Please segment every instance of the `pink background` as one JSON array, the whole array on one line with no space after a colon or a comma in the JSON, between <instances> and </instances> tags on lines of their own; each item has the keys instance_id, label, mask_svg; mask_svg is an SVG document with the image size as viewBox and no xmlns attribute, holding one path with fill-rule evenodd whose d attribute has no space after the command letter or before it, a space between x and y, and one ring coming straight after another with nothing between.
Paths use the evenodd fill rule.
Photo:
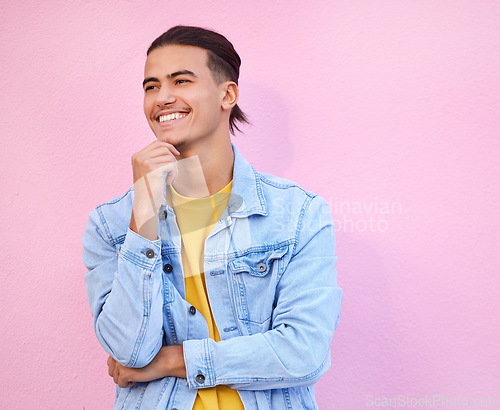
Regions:
<instances>
[{"instance_id":1,"label":"pink background","mask_svg":"<svg viewBox=\"0 0 500 410\"><path fill-rule=\"evenodd\" d=\"M91 208L124 192L131 183L130 155L153 140L142 113L142 73L146 49L154 38L173 25L181 23L210 27L227 35L243 58L240 104L254 123L233 141L257 169L290 178L329 200L337 227L339 282L345 292L340 324L332 345L333 366L316 387L319 408L348 410L365 408L367 395L378 397L441 395L449 397L500 397L499 216L500 2L465 0L264 1L242 2L95 0L33 2L3 0L0 5L1 59L0 63L1 167L0 262L1 330L0 408L11 409L111 409L115 385L107 375L106 356L95 338L83 278L85 271L81 258L81 236Z\"/></svg>"}]
</instances>

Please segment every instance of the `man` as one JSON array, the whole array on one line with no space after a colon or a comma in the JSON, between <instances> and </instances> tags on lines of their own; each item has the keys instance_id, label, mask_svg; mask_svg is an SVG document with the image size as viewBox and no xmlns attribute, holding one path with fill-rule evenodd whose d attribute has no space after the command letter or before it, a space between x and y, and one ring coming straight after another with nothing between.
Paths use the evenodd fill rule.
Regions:
<instances>
[{"instance_id":1,"label":"man","mask_svg":"<svg viewBox=\"0 0 500 410\"><path fill-rule=\"evenodd\" d=\"M88 270L85 278L97 339L109 354L108 369L117 386L115 408L208 409L254 409L317 408L314 398L314 384L330 366L330 343L339 318L342 291L336 284L333 225L325 200L288 181L255 171L231 143L230 135L246 117L237 105L240 58L229 41L219 33L195 27L176 26L157 38L148 50L144 78L144 113L157 140L132 156L134 186L123 195L92 210L83 238L83 258Z\"/></svg>"}]
</instances>

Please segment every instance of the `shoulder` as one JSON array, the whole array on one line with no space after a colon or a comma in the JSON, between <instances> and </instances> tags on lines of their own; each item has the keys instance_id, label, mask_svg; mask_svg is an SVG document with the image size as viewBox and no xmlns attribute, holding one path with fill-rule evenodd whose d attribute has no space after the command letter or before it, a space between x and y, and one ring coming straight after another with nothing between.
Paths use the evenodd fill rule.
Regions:
<instances>
[{"instance_id":1,"label":"shoulder","mask_svg":"<svg viewBox=\"0 0 500 410\"><path fill-rule=\"evenodd\" d=\"M256 171L256 178L260 181L257 185L261 187L262 195L265 199L266 214L273 223L284 228L297 237L300 230L309 229L313 231L318 231L323 227L329 225L333 225L333 221L330 208L327 201L321 196L304 188L295 182L269 174Z\"/></svg>"},{"instance_id":2,"label":"shoulder","mask_svg":"<svg viewBox=\"0 0 500 410\"><path fill-rule=\"evenodd\" d=\"M109 208L113 208L126 206L133 203L133 199L134 191L133 187L130 187L125 193L119 196L114 197L103 203L97 206L95 209L103 210Z\"/></svg>"},{"instance_id":3,"label":"shoulder","mask_svg":"<svg viewBox=\"0 0 500 410\"><path fill-rule=\"evenodd\" d=\"M256 177L260 180L263 191L267 201L271 204L277 201L279 202L286 201L295 208L307 208L311 202L326 204L326 201L319 195L304 188L295 182L290 180L266 173L261 173L256 170Z\"/></svg>"},{"instance_id":4,"label":"shoulder","mask_svg":"<svg viewBox=\"0 0 500 410\"><path fill-rule=\"evenodd\" d=\"M95 223L103 232L111 242L119 242L121 237L125 237L130 221L133 203L134 193L133 187L130 187L124 194L112 198L94 208L89 215L89 219Z\"/></svg>"},{"instance_id":5,"label":"shoulder","mask_svg":"<svg viewBox=\"0 0 500 410\"><path fill-rule=\"evenodd\" d=\"M306 243L321 231L326 228L331 232L332 238L334 234L333 219L328 202L321 196L304 188L293 181L265 173L260 173L256 171L256 177L259 181L265 201L268 220L272 225L271 231L276 231L276 227L281 234L293 239L295 249L300 245L299 249L305 245L299 243Z\"/></svg>"}]
</instances>

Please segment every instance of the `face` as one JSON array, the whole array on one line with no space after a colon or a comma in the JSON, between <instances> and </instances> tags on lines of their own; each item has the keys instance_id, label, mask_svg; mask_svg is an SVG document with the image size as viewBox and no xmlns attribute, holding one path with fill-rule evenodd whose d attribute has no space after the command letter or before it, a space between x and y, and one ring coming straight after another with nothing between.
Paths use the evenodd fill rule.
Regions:
<instances>
[{"instance_id":1,"label":"face","mask_svg":"<svg viewBox=\"0 0 500 410\"><path fill-rule=\"evenodd\" d=\"M225 105L228 82L217 85L207 65L208 55L206 50L198 47L173 45L167 45L151 51L146 60L144 78L144 111L149 124L158 140L173 144L179 149L204 141L215 138L226 130L230 111Z\"/></svg>"}]
</instances>

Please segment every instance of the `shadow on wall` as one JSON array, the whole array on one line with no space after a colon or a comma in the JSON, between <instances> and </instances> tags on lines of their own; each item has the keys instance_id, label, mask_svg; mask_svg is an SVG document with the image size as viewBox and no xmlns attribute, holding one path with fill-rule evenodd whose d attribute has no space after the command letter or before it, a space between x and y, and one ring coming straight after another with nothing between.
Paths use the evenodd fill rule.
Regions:
<instances>
[{"instance_id":1,"label":"shadow on wall","mask_svg":"<svg viewBox=\"0 0 500 410\"><path fill-rule=\"evenodd\" d=\"M394 392L404 390L404 377L405 369L401 368L404 353L400 348L403 344L397 328L396 311L397 303L391 296L391 290L387 276L388 270L381 259L379 254L362 236L347 232L337 232L338 282L344 292L344 296L339 324L334 336L331 348L332 352L332 366L328 373L321 379L317 387L317 399L319 408L334 408L345 409L366 407L367 395L375 395L385 391ZM336 402L335 397L344 397L343 402ZM344 401L349 396L349 404Z\"/></svg>"},{"instance_id":2,"label":"shadow on wall","mask_svg":"<svg viewBox=\"0 0 500 410\"><path fill-rule=\"evenodd\" d=\"M237 133L232 139L236 146L241 150L243 154L257 170L284 177L291 166L294 155L294 148L290 136L290 125L289 110L281 96L275 93L269 85L263 82L250 81L241 83L239 106L248 116L251 124L242 126L243 133Z\"/></svg>"}]
</instances>

